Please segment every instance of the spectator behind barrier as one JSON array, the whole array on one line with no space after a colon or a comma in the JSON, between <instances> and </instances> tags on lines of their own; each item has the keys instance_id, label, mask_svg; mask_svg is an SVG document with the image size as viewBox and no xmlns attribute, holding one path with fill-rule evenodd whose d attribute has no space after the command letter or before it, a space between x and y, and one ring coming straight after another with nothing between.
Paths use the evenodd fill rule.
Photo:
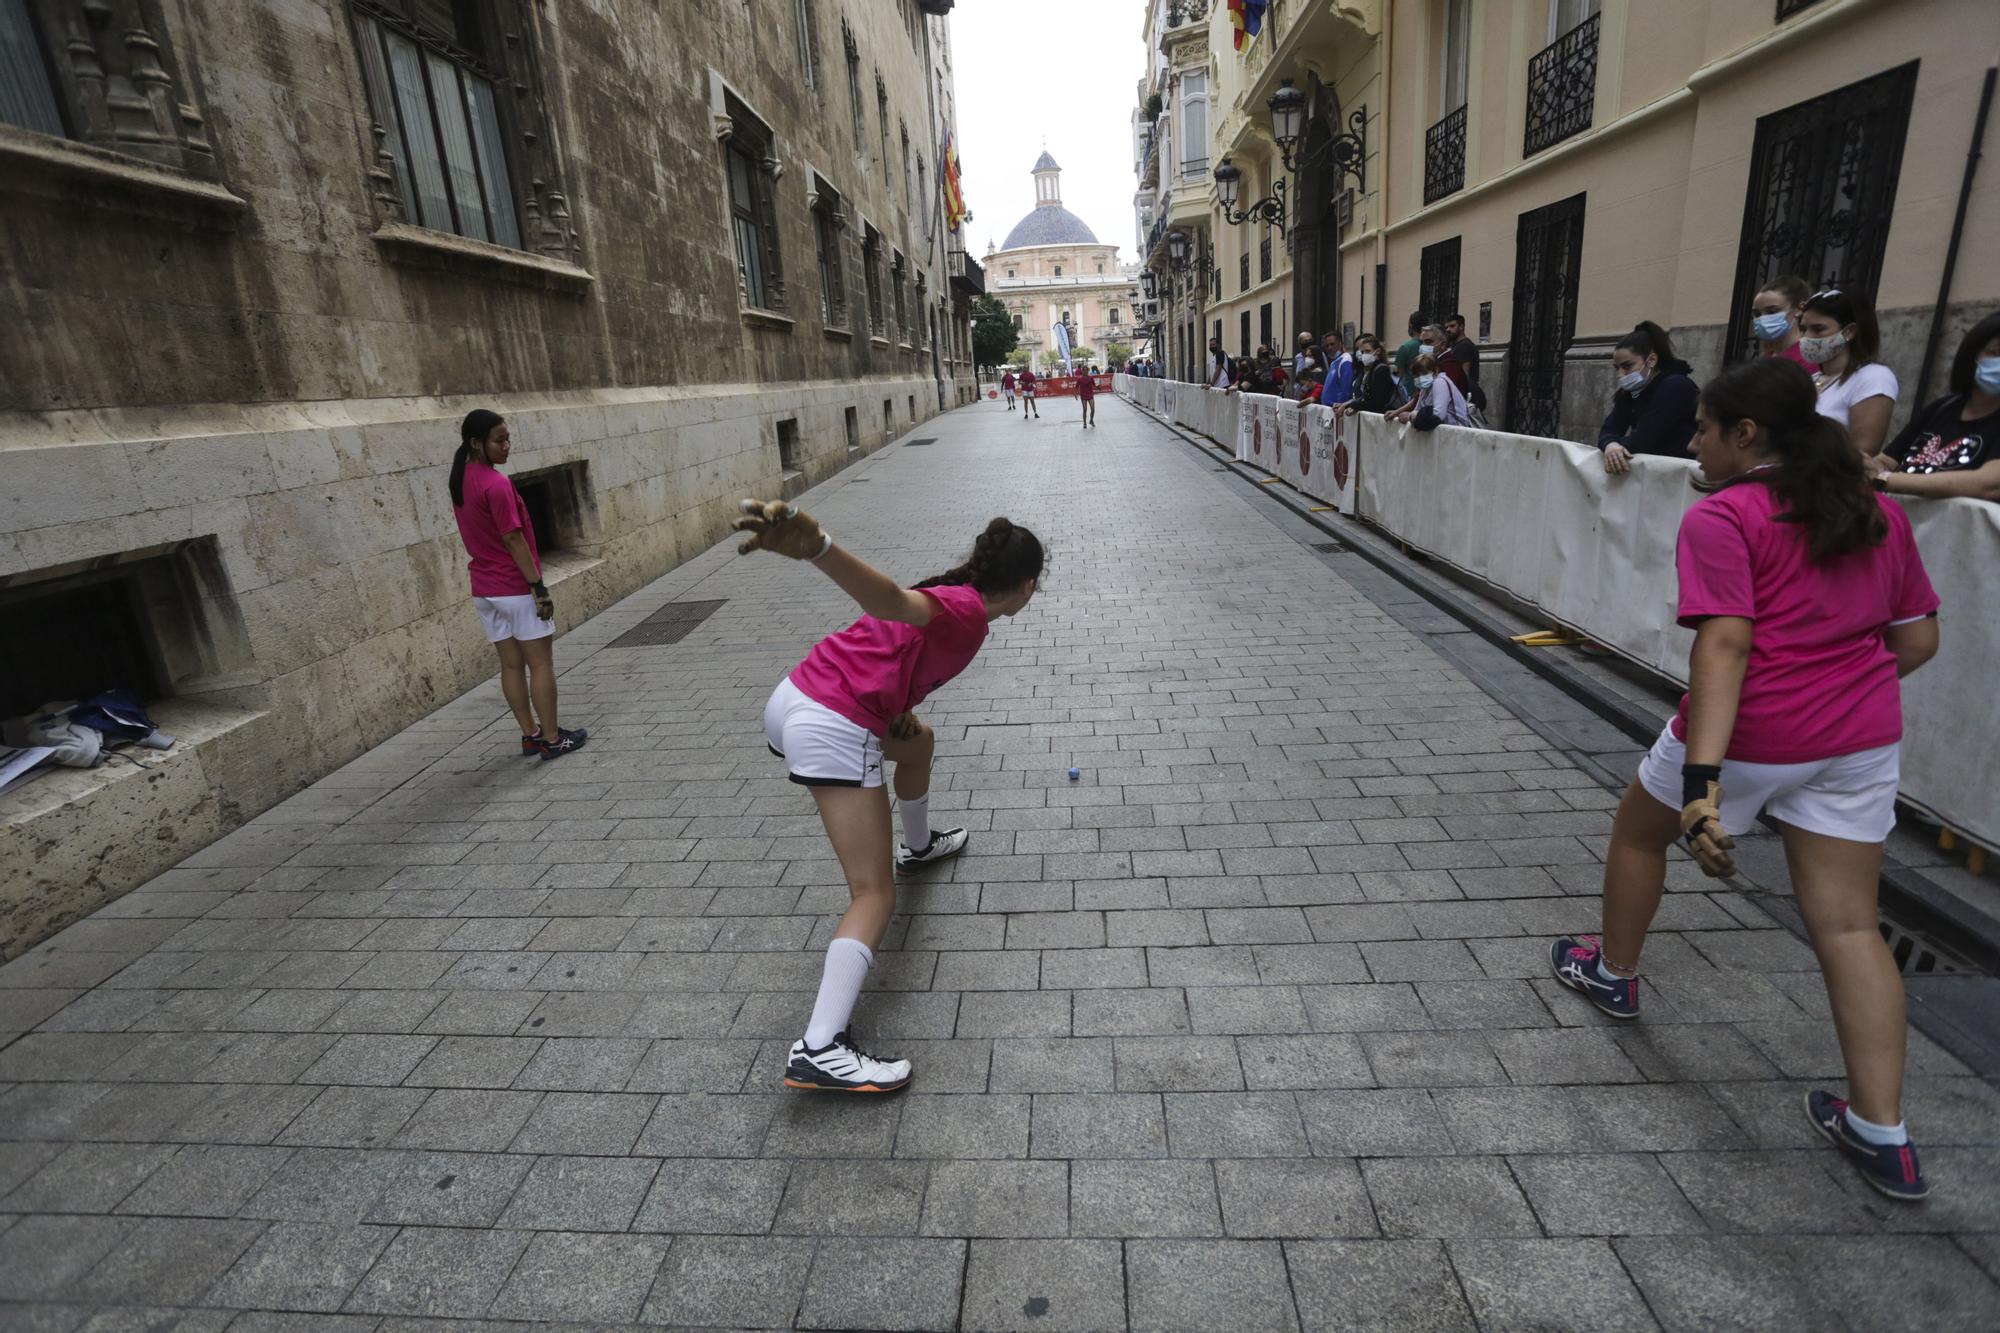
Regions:
<instances>
[{"instance_id":1,"label":"spectator behind barrier","mask_svg":"<svg viewBox=\"0 0 2000 1333\"><path fill-rule=\"evenodd\" d=\"M1618 378L1610 410L1600 430L1596 446L1603 452L1606 471L1617 476L1628 472L1633 454L1685 457L1696 428L1695 412L1699 395L1689 366L1675 355L1667 332L1654 323L1644 320L1615 344L1611 359Z\"/></svg>"},{"instance_id":2,"label":"spectator behind barrier","mask_svg":"<svg viewBox=\"0 0 2000 1333\"><path fill-rule=\"evenodd\" d=\"M1891 494L1941 498L1958 496L2000 503L2000 312L1983 319L1964 336L1953 361L1948 382L1949 393L1927 405L1881 453L1865 459L1877 486Z\"/></svg>"},{"instance_id":3,"label":"spectator behind barrier","mask_svg":"<svg viewBox=\"0 0 2000 1333\"><path fill-rule=\"evenodd\" d=\"M1426 321L1422 312L1413 312L1408 319L1408 337L1398 348L1394 358L1394 370L1399 380L1402 397L1406 399L1414 396L1414 386L1411 373L1411 367L1415 359L1424 350L1421 337Z\"/></svg>"},{"instance_id":4,"label":"spectator behind barrier","mask_svg":"<svg viewBox=\"0 0 2000 1333\"><path fill-rule=\"evenodd\" d=\"M1444 322L1444 329L1448 342L1448 350L1463 372L1467 397L1473 407L1483 410L1488 403L1479 379L1480 357L1478 346L1466 336L1466 317L1461 313L1453 313Z\"/></svg>"},{"instance_id":5,"label":"spectator behind barrier","mask_svg":"<svg viewBox=\"0 0 2000 1333\"><path fill-rule=\"evenodd\" d=\"M1355 364L1352 357L1345 349L1341 334L1329 331L1323 339L1322 349L1326 370L1318 401L1327 406L1337 406L1350 400L1353 395Z\"/></svg>"},{"instance_id":6,"label":"spectator behind barrier","mask_svg":"<svg viewBox=\"0 0 2000 1333\"><path fill-rule=\"evenodd\" d=\"M1462 394L1469 394L1469 385L1465 368L1451 352L1451 340L1443 324L1435 323L1426 326L1422 335L1423 344L1430 352L1436 364L1438 372L1449 378Z\"/></svg>"},{"instance_id":7,"label":"spectator behind barrier","mask_svg":"<svg viewBox=\"0 0 2000 1333\"><path fill-rule=\"evenodd\" d=\"M1829 288L1813 294L1805 303L1800 318L1801 354L1820 368L1814 379L1820 413L1846 426L1853 442L1864 456L1877 453L1885 441L1899 387L1895 374L1879 361L1879 331L1873 305L1865 295Z\"/></svg>"},{"instance_id":8,"label":"spectator behind barrier","mask_svg":"<svg viewBox=\"0 0 2000 1333\"><path fill-rule=\"evenodd\" d=\"M1357 366L1357 376L1354 397L1341 408L1350 415L1361 410L1377 413L1387 413L1396 407L1402 399L1399 380L1392 366L1385 361L1382 341L1373 334L1362 334L1356 338L1354 356Z\"/></svg>"},{"instance_id":9,"label":"spectator behind barrier","mask_svg":"<svg viewBox=\"0 0 2000 1333\"><path fill-rule=\"evenodd\" d=\"M1419 431L1430 431L1441 425L1470 426L1472 422L1468 402L1463 393L1440 369L1439 358L1427 351L1418 357L1411 367L1417 395L1402 407L1388 414L1386 419L1411 423Z\"/></svg>"},{"instance_id":10,"label":"spectator behind barrier","mask_svg":"<svg viewBox=\"0 0 2000 1333\"><path fill-rule=\"evenodd\" d=\"M1752 298L1752 332L1758 338L1760 354L1764 356L1782 356L1798 363L1810 373L1815 373L1819 367L1807 361L1800 349L1799 316L1813 289L1804 279L1791 275L1783 275L1773 279Z\"/></svg>"}]
</instances>

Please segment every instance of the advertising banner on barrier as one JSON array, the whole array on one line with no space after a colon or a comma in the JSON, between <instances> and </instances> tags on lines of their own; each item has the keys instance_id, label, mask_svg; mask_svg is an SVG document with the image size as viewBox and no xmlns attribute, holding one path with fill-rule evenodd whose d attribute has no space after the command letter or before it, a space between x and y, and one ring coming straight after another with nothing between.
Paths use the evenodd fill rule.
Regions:
<instances>
[{"instance_id":1,"label":"advertising banner on barrier","mask_svg":"<svg viewBox=\"0 0 2000 1333\"><path fill-rule=\"evenodd\" d=\"M1352 516L1355 511L1355 468L1350 436L1358 431L1357 420L1318 404L1306 404L1301 407L1304 437L1301 447L1309 449L1309 457L1302 458L1303 489L1309 494L1334 505L1339 513Z\"/></svg>"},{"instance_id":2,"label":"advertising banner on barrier","mask_svg":"<svg viewBox=\"0 0 2000 1333\"><path fill-rule=\"evenodd\" d=\"M1939 821L1989 848L2000 848L2000 747L1993 742L1991 709L1983 702L1993 663L2000 658L2000 615L1992 589L1995 569L2000 569L2000 506L1984 501L1962 498L1945 500L1903 499L1929 577L1941 600L1941 645L1939 655L1901 684L1905 723L1900 788L1903 795Z\"/></svg>"},{"instance_id":3,"label":"advertising banner on barrier","mask_svg":"<svg viewBox=\"0 0 2000 1333\"><path fill-rule=\"evenodd\" d=\"M1279 399L1274 408L1276 422L1274 455L1269 465L1272 471L1296 488L1304 489L1306 472L1302 465L1302 424L1299 405L1295 400Z\"/></svg>"},{"instance_id":4,"label":"advertising banner on barrier","mask_svg":"<svg viewBox=\"0 0 2000 1333\"><path fill-rule=\"evenodd\" d=\"M1152 409L1171 420L1173 415L1177 394L1181 387L1177 382L1170 380L1160 380L1155 382L1160 390Z\"/></svg>"}]
</instances>

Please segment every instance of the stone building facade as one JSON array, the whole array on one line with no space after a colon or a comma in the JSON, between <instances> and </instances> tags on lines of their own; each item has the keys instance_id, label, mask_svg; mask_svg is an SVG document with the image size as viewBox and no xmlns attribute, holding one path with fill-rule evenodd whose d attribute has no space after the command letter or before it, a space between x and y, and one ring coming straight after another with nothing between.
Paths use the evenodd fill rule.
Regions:
<instances>
[{"instance_id":1,"label":"stone building facade","mask_svg":"<svg viewBox=\"0 0 2000 1333\"><path fill-rule=\"evenodd\" d=\"M1001 248L989 248L983 264L987 285L1013 316L1022 347L1035 356L1037 369L1054 350L1053 325L1067 322L1075 345L1087 346L1101 365L1107 343L1120 342L1131 348L1139 334L1137 269L1119 262L1117 246L1100 243L1089 225L1062 205L1059 164L1045 150L1031 170L1036 192L1035 207L1010 230Z\"/></svg>"},{"instance_id":2,"label":"stone building facade","mask_svg":"<svg viewBox=\"0 0 2000 1333\"><path fill-rule=\"evenodd\" d=\"M563 624L573 624L717 540L739 495L800 490L974 392L966 307L979 273L944 220L939 166L954 114L947 0L597 0L589 5L528 0L26 0L0 9L0 270L13 317L0 322L0 601L12 646L0 651L0 716L117 683L138 688L178 746L135 765L57 772L0 796L0 958L148 876L491 675L494 661L471 609L445 481L460 415L475 405L503 412Z\"/></svg>"}]
</instances>

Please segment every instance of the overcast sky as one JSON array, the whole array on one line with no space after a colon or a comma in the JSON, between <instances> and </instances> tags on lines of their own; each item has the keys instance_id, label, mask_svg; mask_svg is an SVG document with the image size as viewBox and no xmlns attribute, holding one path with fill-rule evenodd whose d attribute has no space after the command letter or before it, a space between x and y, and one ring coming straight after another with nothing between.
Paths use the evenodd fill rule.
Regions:
<instances>
[{"instance_id":1,"label":"overcast sky","mask_svg":"<svg viewBox=\"0 0 2000 1333\"><path fill-rule=\"evenodd\" d=\"M973 257L984 256L989 237L996 246L1035 203L1030 169L1045 145L1062 167L1063 204L1087 223L1103 243L1119 245L1121 262L1134 260L1133 193L1130 117L1146 58L1143 40L1144 0L961 0L950 15L963 185L974 220L967 229Z\"/></svg>"}]
</instances>

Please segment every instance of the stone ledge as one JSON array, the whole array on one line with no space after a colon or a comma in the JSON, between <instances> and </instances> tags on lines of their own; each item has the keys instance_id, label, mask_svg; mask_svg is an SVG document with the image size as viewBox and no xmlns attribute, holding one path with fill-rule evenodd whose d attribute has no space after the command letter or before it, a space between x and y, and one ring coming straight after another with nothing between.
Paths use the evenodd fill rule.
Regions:
<instances>
[{"instance_id":1,"label":"stone ledge","mask_svg":"<svg viewBox=\"0 0 2000 1333\"><path fill-rule=\"evenodd\" d=\"M740 307L741 319L747 324L785 331L789 331L795 327L796 322L793 318L765 308L755 307Z\"/></svg>"},{"instance_id":2,"label":"stone ledge","mask_svg":"<svg viewBox=\"0 0 2000 1333\"><path fill-rule=\"evenodd\" d=\"M198 226L232 228L249 204L222 186L80 142L59 139L0 124L0 190L117 209Z\"/></svg>"},{"instance_id":3,"label":"stone ledge","mask_svg":"<svg viewBox=\"0 0 2000 1333\"><path fill-rule=\"evenodd\" d=\"M841 341L851 341L855 335L851 329L829 325L822 328L823 337Z\"/></svg>"},{"instance_id":4,"label":"stone ledge","mask_svg":"<svg viewBox=\"0 0 2000 1333\"><path fill-rule=\"evenodd\" d=\"M386 251L394 262L515 282L571 294L583 294L596 280L585 268L529 252L404 223L386 223L373 233L374 240Z\"/></svg>"}]
</instances>

